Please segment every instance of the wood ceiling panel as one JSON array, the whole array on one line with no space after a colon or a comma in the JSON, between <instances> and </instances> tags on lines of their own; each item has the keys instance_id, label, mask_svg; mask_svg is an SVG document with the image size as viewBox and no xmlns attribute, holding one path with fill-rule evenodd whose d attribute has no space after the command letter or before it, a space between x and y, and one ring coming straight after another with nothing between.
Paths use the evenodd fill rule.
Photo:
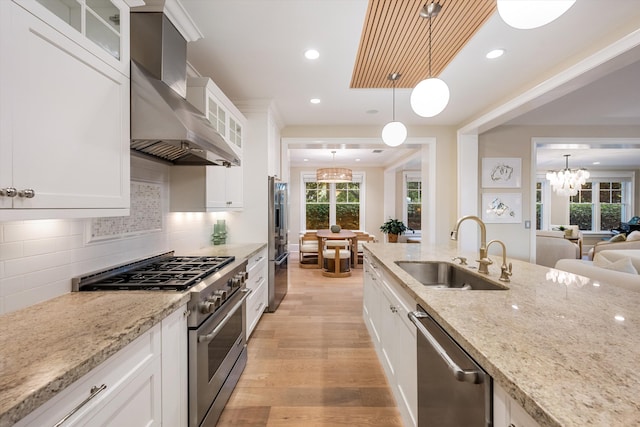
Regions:
<instances>
[{"instance_id":1,"label":"wood ceiling panel","mask_svg":"<svg viewBox=\"0 0 640 427\"><path fill-rule=\"evenodd\" d=\"M358 51L352 75L350 88L390 88L393 84L386 78L390 73L398 72L403 75L396 83L399 88L412 88L420 81L429 76L428 52L429 20L419 16L419 12L425 4L432 1L418 0L369 0ZM432 76L437 77L477 31L496 10L496 0L441 0L442 9L437 16L432 18Z\"/></svg>"}]
</instances>

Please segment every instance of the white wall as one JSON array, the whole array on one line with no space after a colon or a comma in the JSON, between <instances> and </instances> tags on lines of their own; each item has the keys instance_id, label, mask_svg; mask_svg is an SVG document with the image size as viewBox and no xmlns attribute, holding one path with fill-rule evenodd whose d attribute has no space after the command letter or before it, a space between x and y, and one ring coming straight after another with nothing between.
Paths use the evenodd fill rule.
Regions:
<instances>
[{"instance_id":1,"label":"white wall","mask_svg":"<svg viewBox=\"0 0 640 427\"><path fill-rule=\"evenodd\" d=\"M214 221L218 218L224 218L229 214L168 213L167 190L163 202L163 230L137 236L93 242L89 242L87 227L90 219L70 220L51 220L0 222L0 314L17 310L71 291L71 278L89 272L136 259L172 250L181 255L209 245ZM167 189L168 167L157 163L132 158L132 179L159 182Z\"/></svg>"},{"instance_id":2,"label":"white wall","mask_svg":"<svg viewBox=\"0 0 640 427\"><path fill-rule=\"evenodd\" d=\"M536 171L531 171L532 157L532 138L559 138L566 137L579 138L584 137L585 141L589 138L634 138L640 136L640 126L500 126L491 130L479 135L478 162L480 171L483 157L518 157L522 159L522 189L507 189L505 192L521 192L523 204L522 224L487 224L488 239L501 239L507 246L508 256L528 261L530 259L532 231L524 228L524 220L532 220L532 229L536 219L531 217L531 208L532 192L536 190L532 177ZM640 200L636 196L635 212L639 212ZM561 218L565 215L555 212L553 218ZM503 189L491 189L491 192L503 192ZM596 170L593 166L589 170ZM477 182L481 183L481 176ZM479 192L484 191L479 187Z\"/></svg>"}]
</instances>

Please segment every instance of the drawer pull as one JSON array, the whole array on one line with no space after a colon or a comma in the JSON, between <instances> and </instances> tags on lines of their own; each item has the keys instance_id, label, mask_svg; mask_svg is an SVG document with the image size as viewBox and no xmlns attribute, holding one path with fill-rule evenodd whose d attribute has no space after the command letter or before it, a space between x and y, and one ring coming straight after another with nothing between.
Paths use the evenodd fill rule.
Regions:
<instances>
[{"instance_id":1,"label":"drawer pull","mask_svg":"<svg viewBox=\"0 0 640 427\"><path fill-rule=\"evenodd\" d=\"M70 411L66 416L56 423L53 427L59 427L77 412L91 400L96 397L96 396L107 388L106 384L102 384L101 386L93 386L90 390L90 395L83 401Z\"/></svg>"},{"instance_id":2,"label":"drawer pull","mask_svg":"<svg viewBox=\"0 0 640 427\"><path fill-rule=\"evenodd\" d=\"M260 312L261 310L264 311L264 304L262 301L256 309L256 312Z\"/></svg>"}]
</instances>

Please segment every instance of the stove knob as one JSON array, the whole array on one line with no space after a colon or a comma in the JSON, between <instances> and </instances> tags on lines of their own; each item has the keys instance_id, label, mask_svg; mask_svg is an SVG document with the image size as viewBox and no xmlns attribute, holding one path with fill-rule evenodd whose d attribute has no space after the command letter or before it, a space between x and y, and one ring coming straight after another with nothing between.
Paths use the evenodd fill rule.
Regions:
<instances>
[{"instance_id":1,"label":"stove knob","mask_svg":"<svg viewBox=\"0 0 640 427\"><path fill-rule=\"evenodd\" d=\"M243 271L243 272L238 273L238 277L240 278L240 283L245 283L246 280L248 275L247 274L247 273Z\"/></svg>"},{"instance_id":2,"label":"stove knob","mask_svg":"<svg viewBox=\"0 0 640 427\"><path fill-rule=\"evenodd\" d=\"M245 281L249 279L249 273L246 271L242 272L242 273L244 277Z\"/></svg>"},{"instance_id":3,"label":"stove knob","mask_svg":"<svg viewBox=\"0 0 640 427\"><path fill-rule=\"evenodd\" d=\"M226 290L222 290L220 289L215 291L215 295L220 297L222 301L223 300L226 300L227 296L227 292Z\"/></svg>"},{"instance_id":4,"label":"stove knob","mask_svg":"<svg viewBox=\"0 0 640 427\"><path fill-rule=\"evenodd\" d=\"M241 283L240 278L236 276L232 280L231 287L232 289L235 288L239 287Z\"/></svg>"},{"instance_id":5,"label":"stove knob","mask_svg":"<svg viewBox=\"0 0 640 427\"><path fill-rule=\"evenodd\" d=\"M211 303L217 308L220 307L221 303L222 303L222 299L220 295L212 295L206 300Z\"/></svg>"},{"instance_id":6,"label":"stove knob","mask_svg":"<svg viewBox=\"0 0 640 427\"><path fill-rule=\"evenodd\" d=\"M208 314L214 311L215 310L215 306L213 303L209 302L204 302L199 305L201 313L206 314Z\"/></svg>"}]
</instances>

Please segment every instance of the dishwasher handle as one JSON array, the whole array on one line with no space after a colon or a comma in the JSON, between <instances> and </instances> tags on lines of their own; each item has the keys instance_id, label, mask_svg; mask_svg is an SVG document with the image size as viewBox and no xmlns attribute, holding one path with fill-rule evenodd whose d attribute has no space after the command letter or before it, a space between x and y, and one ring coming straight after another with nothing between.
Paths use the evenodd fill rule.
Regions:
<instances>
[{"instance_id":1,"label":"dishwasher handle","mask_svg":"<svg viewBox=\"0 0 640 427\"><path fill-rule=\"evenodd\" d=\"M463 382L467 382L475 384L483 383L484 379L484 374L476 370L464 370L455 362L422 323L419 319L424 318L431 318L427 313L420 311L408 312L408 318L414 323L418 330L435 350L444 361L452 372L457 381Z\"/></svg>"}]
</instances>

